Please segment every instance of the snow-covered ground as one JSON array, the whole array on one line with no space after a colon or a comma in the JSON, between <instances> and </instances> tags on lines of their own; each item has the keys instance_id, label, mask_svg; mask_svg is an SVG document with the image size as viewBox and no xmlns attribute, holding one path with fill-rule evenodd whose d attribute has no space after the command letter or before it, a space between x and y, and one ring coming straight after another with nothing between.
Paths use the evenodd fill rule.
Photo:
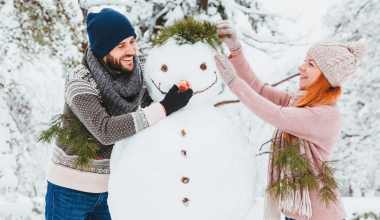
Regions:
<instances>
[{"instance_id":1,"label":"snow-covered ground","mask_svg":"<svg viewBox=\"0 0 380 220\"><path fill-rule=\"evenodd\" d=\"M4 198L0 198L0 220L40 220L44 219L44 197L37 197L31 200L30 198L24 197L19 197L17 201L14 203L7 202ZM348 215L346 220L353 220L353 213L358 213L373 212L376 214L380 213L380 198L347 197L343 197L343 201ZM264 198L258 197L249 214L246 220L262 220L263 216Z\"/></svg>"}]
</instances>

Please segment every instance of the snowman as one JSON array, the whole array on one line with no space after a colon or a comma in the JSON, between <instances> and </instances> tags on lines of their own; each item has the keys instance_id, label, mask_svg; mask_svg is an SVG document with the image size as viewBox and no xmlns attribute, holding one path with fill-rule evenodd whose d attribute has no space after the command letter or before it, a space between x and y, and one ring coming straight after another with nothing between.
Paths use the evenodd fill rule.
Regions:
<instances>
[{"instance_id":1,"label":"snowman","mask_svg":"<svg viewBox=\"0 0 380 220\"><path fill-rule=\"evenodd\" d=\"M185 43L182 34L188 30L180 30L160 44L153 47L146 62L144 76L150 96L156 102L161 101L172 86L180 81L185 80L191 84L194 94L187 106L135 135L115 144L111 158L111 173L109 183L109 197L108 202L112 219L147 220L157 219L174 220L184 219L189 220L245 220L253 204L257 186L258 176L255 155L252 148L246 144L245 139L227 116L214 107L215 102L223 89L222 82L217 69L214 58L216 51L215 44L210 44L203 40L197 42ZM217 29L208 22L199 22L206 29L212 27L217 38ZM186 90L186 83L183 83L180 90ZM179 22L186 23L190 20L180 20Z\"/></svg>"}]
</instances>

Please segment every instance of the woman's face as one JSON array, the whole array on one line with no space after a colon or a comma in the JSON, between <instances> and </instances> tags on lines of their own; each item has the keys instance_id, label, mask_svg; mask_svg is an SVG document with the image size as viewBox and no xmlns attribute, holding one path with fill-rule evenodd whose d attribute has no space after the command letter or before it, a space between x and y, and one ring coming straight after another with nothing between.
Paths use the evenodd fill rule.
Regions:
<instances>
[{"instance_id":1,"label":"woman's face","mask_svg":"<svg viewBox=\"0 0 380 220\"><path fill-rule=\"evenodd\" d=\"M304 90L307 90L311 88L317 80L322 73L322 72L315 62L309 54L307 54L305 62L297 68L300 70L300 80L299 87Z\"/></svg>"}]
</instances>

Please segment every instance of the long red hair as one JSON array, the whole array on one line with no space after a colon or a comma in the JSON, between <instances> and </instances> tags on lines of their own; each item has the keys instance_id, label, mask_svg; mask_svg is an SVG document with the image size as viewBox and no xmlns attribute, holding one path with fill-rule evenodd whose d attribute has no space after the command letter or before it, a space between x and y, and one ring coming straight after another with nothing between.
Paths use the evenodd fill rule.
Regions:
<instances>
[{"instance_id":1,"label":"long red hair","mask_svg":"<svg viewBox=\"0 0 380 220\"><path fill-rule=\"evenodd\" d=\"M308 107L312 107L318 105L329 105L333 103L338 99L341 94L341 88L340 86L336 87L332 87L328 80L327 79L324 75L325 74L321 74L320 76L312 87L308 90L305 93L300 99L294 107L297 107L302 108L308 106ZM291 143L295 140L294 136L284 131L283 135L284 139L289 143Z\"/></svg>"}]
</instances>

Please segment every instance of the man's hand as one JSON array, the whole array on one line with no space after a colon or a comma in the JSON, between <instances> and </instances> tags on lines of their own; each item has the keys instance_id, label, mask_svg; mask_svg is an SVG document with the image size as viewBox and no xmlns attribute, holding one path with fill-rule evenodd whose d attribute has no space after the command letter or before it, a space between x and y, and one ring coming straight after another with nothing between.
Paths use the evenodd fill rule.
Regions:
<instances>
[{"instance_id":1,"label":"man's hand","mask_svg":"<svg viewBox=\"0 0 380 220\"><path fill-rule=\"evenodd\" d=\"M190 88L183 92L178 92L179 89L177 85L173 85L173 86L169 91L161 102L160 102L164 108L166 115L169 115L174 112L186 106L191 98L193 94L193 90Z\"/></svg>"},{"instance_id":2,"label":"man's hand","mask_svg":"<svg viewBox=\"0 0 380 220\"><path fill-rule=\"evenodd\" d=\"M223 55L219 53L214 56L216 63L216 65L222 78L229 88L238 80L240 79L237 74L235 69L231 62Z\"/></svg>"}]
</instances>

